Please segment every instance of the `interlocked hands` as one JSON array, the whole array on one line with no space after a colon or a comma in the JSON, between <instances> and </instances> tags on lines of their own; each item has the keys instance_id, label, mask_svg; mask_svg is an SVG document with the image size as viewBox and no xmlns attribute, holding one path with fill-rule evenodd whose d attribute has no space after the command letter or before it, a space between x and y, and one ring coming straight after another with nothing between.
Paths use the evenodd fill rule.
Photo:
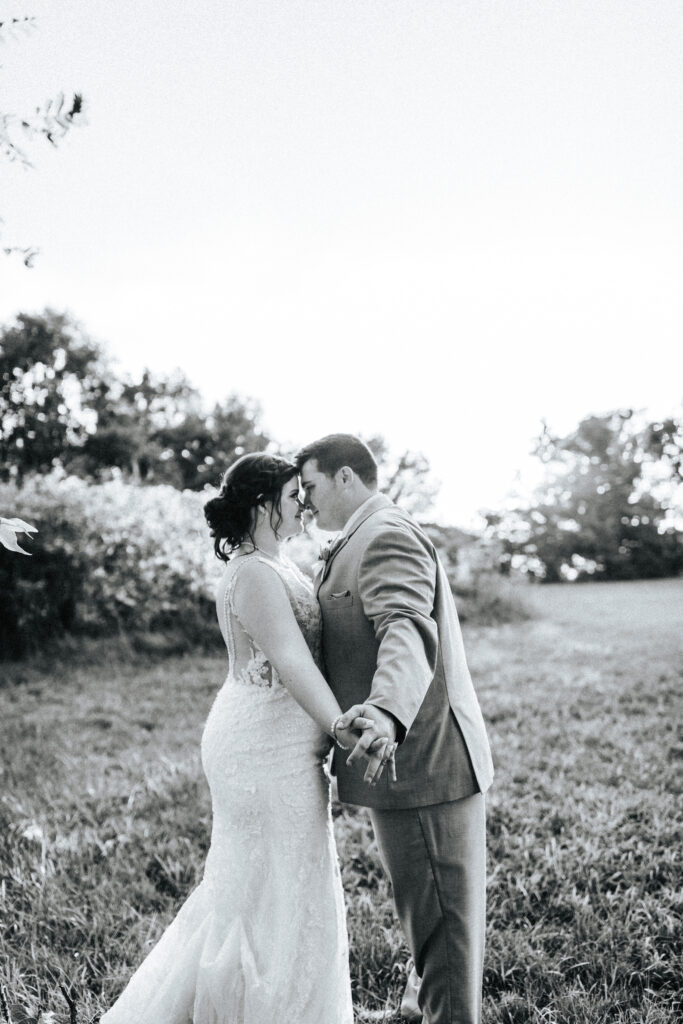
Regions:
<instances>
[{"instance_id":1,"label":"interlocked hands","mask_svg":"<svg viewBox=\"0 0 683 1024\"><path fill-rule=\"evenodd\" d=\"M376 786L386 766L390 765L391 779L396 782L396 776L394 756L397 745L396 740L396 723L392 716L371 704L367 703L352 706L337 720L335 733L340 745L351 750L346 763L350 765L363 758L367 763L363 781Z\"/></svg>"}]
</instances>

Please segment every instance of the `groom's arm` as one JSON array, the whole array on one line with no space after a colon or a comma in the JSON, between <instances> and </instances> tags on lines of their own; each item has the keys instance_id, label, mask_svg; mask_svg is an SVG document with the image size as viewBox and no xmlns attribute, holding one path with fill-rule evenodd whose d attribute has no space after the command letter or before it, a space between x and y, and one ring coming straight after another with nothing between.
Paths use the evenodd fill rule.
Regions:
<instances>
[{"instance_id":1,"label":"groom's arm","mask_svg":"<svg viewBox=\"0 0 683 1024\"><path fill-rule=\"evenodd\" d=\"M438 629L432 616L435 594L437 567L430 551L417 535L409 529L398 529L394 527L380 533L372 539L361 559L359 570L359 592L365 615L372 623L379 646L376 669L367 702L388 713L398 722L398 738L403 738L415 719L434 675L438 650Z\"/></svg>"}]
</instances>

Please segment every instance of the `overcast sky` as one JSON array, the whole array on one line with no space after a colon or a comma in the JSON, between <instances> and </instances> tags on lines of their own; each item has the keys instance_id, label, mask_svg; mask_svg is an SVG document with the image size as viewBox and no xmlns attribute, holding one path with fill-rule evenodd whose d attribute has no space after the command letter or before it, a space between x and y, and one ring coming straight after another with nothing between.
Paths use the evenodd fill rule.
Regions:
<instances>
[{"instance_id":1,"label":"overcast sky","mask_svg":"<svg viewBox=\"0 0 683 1024\"><path fill-rule=\"evenodd\" d=\"M261 400L266 428L285 443L298 444L335 429L384 434L393 447L423 450L443 484L437 514L446 521L471 525L478 509L498 506L530 464L528 452L544 416L557 431L569 430L586 414L631 405L661 416L680 408L683 371L683 4L678 0L145 0L113 4L108 0L0 0L0 14L36 14L37 28L0 45L0 108L24 113L61 89L85 93L89 126L72 132L56 152L33 145L34 170L0 164L1 242L40 246L41 256L29 272L16 259L0 261L0 321L47 306L71 311L131 374L147 365L161 374L179 366L210 401L236 391Z\"/></svg>"}]
</instances>

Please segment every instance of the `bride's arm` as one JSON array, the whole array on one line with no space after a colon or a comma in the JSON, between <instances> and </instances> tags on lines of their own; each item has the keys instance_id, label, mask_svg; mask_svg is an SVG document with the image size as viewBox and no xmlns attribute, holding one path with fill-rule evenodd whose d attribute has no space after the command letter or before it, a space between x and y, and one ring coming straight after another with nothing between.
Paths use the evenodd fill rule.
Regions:
<instances>
[{"instance_id":1,"label":"bride's arm","mask_svg":"<svg viewBox=\"0 0 683 1024\"><path fill-rule=\"evenodd\" d=\"M233 596L233 606L239 620L276 671L281 681L295 699L326 733L331 734L331 724L342 713L338 703L322 674L316 666L296 620L283 582L275 570L262 562L255 559L242 567Z\"/></svg>"},{"instance_id":2,"label":"bride's arm","mask_svg":"<svg viewBox=\"0 0 683 1024\"><path fill-rule=\"evenodd\" d=\"M243 567L236 582L233 598L234 610L242 625L275 669L282 683L305 711L312 717L322 730L336 740L332 733L332 725L341 714L341 710L327 682L315 663L294 615L284 584L276 571L266 564L255 559ZM385 755L389 738L379 735L364 753L367 763L363 781L376 785L387 762ZM353 733L349 727L338 731L343 739L355 744L359 733ZM355 726L370 727L373 723L368 719L356 718Z\"/></svg>"}]
</instances>

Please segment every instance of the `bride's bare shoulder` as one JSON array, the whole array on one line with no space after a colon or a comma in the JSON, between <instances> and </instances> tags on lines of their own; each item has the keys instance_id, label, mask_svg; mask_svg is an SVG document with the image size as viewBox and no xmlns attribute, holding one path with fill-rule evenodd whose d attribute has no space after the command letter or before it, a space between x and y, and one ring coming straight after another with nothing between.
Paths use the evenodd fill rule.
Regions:
<instances>
[{"instance_id":1,"label":"bride's bare shoulder","mask_svg":"<svg viewBox=\"0 0 683 1024\"><path fill-rule=\"evenodd\" d=\"M233 570L234 585L233 590L233 599L236 606L247 603L252 604L259 601L286 598L286 592L280 569L270 560L255 555L243 557Z\"/></svg>"}]
</instances>

